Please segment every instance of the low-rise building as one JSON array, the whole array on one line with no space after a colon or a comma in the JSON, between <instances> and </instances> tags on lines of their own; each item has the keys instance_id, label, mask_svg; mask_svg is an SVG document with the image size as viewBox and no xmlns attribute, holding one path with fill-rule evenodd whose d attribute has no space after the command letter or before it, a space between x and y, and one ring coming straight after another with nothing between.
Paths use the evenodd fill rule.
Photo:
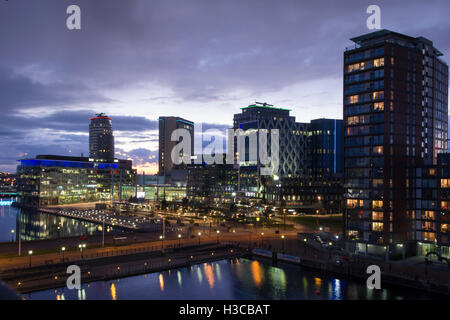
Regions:
<instances>
[{"instance_id":1,"label":"low-rise building","mask_svg":"<svg viewBox=\"0 0 450 320\"><path fill-rule=\"evenodd\" d=\"M84 157L77 157L50 155L40 155L31 159L21 159L17 169L17 187L21 203L25 205L36 206L65 204L83 202L106 201L128 199L135 196L135 180L136 172L132 167L132 161L116 159L109 161Z\"/></svg>"}]
</instances>

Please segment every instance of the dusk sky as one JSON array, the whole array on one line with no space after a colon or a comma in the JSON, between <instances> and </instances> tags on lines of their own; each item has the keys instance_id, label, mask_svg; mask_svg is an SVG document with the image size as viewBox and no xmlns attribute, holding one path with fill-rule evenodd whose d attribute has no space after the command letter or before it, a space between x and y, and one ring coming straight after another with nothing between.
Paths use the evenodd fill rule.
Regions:
<instances>
[{"instance_id":1,"label":"dusk sky","mask_svg":"<svg viewBox=\"0 0 450 320\"><path fill-rule=\"evenodd\" d=\"M0 170L14 172L18 159L39 154L88 155L88 119L95 113L103 112L112 117L116 146L116 157L133 159L138 172L155 173L157 166L158 131L157 122L158 116L178 116L222 130L232 125L233 114L255 101L265 102L290 109L300 123L321 117L342 119L343 51L352 44L350 38L373 31L366 28L366 8L374 3L381 7L381 27L412 36L425 36L445 55L441 58L448 63L450 59L450 1L360 1L343 1L187 0L181 1L123 0L49 1L10 0L0 2ZM66 25L66 7L75 3L81 7L81 30L67 30Z\"/></svg>"}]
</instances>

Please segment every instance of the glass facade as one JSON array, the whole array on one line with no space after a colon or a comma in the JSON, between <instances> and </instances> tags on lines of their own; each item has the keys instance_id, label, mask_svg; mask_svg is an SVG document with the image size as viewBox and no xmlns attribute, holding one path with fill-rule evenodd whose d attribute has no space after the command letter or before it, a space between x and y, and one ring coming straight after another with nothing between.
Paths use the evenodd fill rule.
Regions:
<instances>
[{"instance_id":1,"label":"glass facade","mask_svg":"<svg viewBox=\"0 0 450 320\"><path fill-rule=\"evenodd\" d=\"M135 183L135 173L130 160L115 160L111 163L101 162L96 162L92 159L79 157L45 156L39 156L35 159L21 159L17 169L18 190L22 204L35 206L64 204L82 202L105 201L111 201L112 195L112 186L114 186L114 200L126 200L131 196L130 187L134 189Z\"/></svg>"}]
</instances>

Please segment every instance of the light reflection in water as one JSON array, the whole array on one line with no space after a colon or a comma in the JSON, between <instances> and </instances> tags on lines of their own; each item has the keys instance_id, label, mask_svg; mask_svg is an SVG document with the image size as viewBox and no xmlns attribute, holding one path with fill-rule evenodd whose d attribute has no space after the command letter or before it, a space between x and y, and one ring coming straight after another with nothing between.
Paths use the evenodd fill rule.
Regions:
<instances>
[{"instance_id":1,"label":"light reflection in water","mask_svg":"<svg viewBox=\"0 0 450 320\"><path fill-rule=\"evenodd\" d=\"M251 264L251 271L254 283L257 288L261 287L263 280L263 273L262 268L260 262L255 260Z\"/></svg>"},{"instance_id":2,"label":"light reflection in water","mask_svg":"<svg viewBox=\"0 0 450 320\"><path fill-rule=\"evenodd\" d=\"M220 264L216 264L215 269L218 281L221 281L222 280L221 269Z\"/></svg>"},{"instance_id":3,"label":"light reflection in water","mask_svg":"<svg viewBox=\"0 0 450 320\"><path fill-rule=\"evenodd\" d=\"M322 283L322 279L317 277L314 278L315 290L320 290L321 288Z\"/></svg>"},{"instance_id":4,"label":"light reflection in water","mask_svg":"<svg viewBox=\"0 0 450 320\"><path fill-rule=\"evenodd\" d=\"M209 285L209 286L211 289L214 288L214 284L215 280L214 277L214 273L213 266L210 264L205 263L204 266L204 270L205 276Z\"/></svg>"},{"instance_id":5,"label":"light reflection in water","mask_svg":"<svg viewBox=\"0 0 450 320\"><path fill-rule=\"evenodd\" d=\"M169 272L151 273L146 277L140 276L124 278L120 281L106 282L100 281L82 285L82 290L66 290L62 288L55 290L46 290L25 295L29 299L57 299L61 300L84 299L184 299L188 297L193 300L218 299L224 300L233 299L339 299L408 299L433 298L434 296L409 290L387 288L382 290L375 290L368 292L365 283L354 282L350 280L341 280L334 278L329 278L296 266L280 264L279 267L274 267L267 261L257 261L241 259L239 263L231 263L227 260L172 270L172 277L168 277ZM237 277L238 269L242 274L242 280ZM205 277L205 281L199 283L199 279Z\"/></svg>"},{"instance_id":6,"label":"light reflection in water","mask_svg":"<svg viewBox=\"0 0 450 320\"><path fill-rule=\"evenodd\" d=\"M159 283L161 292L165 291L164 290L165 285L164 280L163 274L161 273L160 272L158 279L159 279Z\"/></svg>"},{"instance_id":7,"label":"light reflection in water","mask_svg":"<svg viewBox=\"0 0 450 320\"><path fill-rule=\"evenodd\" d=\"M203 277L200 267L196 266L197 272L197 276L200 284L202 283L203 279Z\"/></svg>"},{"instance_id":8,"label":"light reflection in water","mask_svg":"<svg viewBox=\"0 0 450 320\"><path fill-rule=\"evenodd\" d=\"M341 280L337 279L334 279L334 281L332 281L333 290L332 291L332 299L335 300L341 300Z\"/></svg>"},{"instance_id":9,"label":"light reflection in water","mask_svg":"<svg viewBox=\"0 0 450 320\"><path fill-rule=\"evenodd\" d=\"M182 285L182 278L181 273L178 269L177 273L177 277L178 283L181 288Z\"/></svg>"},{"instance_id":10,"label":"light reflection in water","mask_svg":"<svg viewBox=\"0 0 450 320\"><path fill-rule=\"evenodd\" d=\"M236 260L232 266L234 266L235 270L236 270L236 274L239 280L242 280L243 278L243 264L238 260Z\"/></svg>"},{"instance_id":11,"label":"light reflection in water","mask_svg":"<svg viewBox=\"0 0 450 320\"><path fill-rule=\"evenodd\" d=\"M86 293L85 289L82 289L78 290L78 300L86 300Z\"/></svg>"},{"instance_id":12,"label":"light reflection in water","mask_svg":"<svg viewBox=\"0 0 450 320\"><path fill-rule=\"evenodd\" d=\"M111 299L113 300L117 300L117 296L116 287L114 283L111 283L110 287Z\"/></svg>"}]
</instances>

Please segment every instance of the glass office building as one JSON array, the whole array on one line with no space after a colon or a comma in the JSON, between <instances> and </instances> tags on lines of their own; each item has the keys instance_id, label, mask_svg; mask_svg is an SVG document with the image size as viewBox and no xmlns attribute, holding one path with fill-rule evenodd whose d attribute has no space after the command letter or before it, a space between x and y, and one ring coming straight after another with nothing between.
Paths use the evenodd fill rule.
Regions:
<instances>
[{"instance_id":1,"label":"glass office building","mask_svg":"<svg viewBox=\"0 0 450 320\"><path fill-rule=\"evenodd\" d=\"M38 206L100 201L115 201L126 200L135 195L135 179L136 173L132 166L132 160L115 159L111 162L96 160L92 158L44 155L31 159L21 159L17 169L17 187L21 204L32 206Z\"/></svg>"}]
</instances>

